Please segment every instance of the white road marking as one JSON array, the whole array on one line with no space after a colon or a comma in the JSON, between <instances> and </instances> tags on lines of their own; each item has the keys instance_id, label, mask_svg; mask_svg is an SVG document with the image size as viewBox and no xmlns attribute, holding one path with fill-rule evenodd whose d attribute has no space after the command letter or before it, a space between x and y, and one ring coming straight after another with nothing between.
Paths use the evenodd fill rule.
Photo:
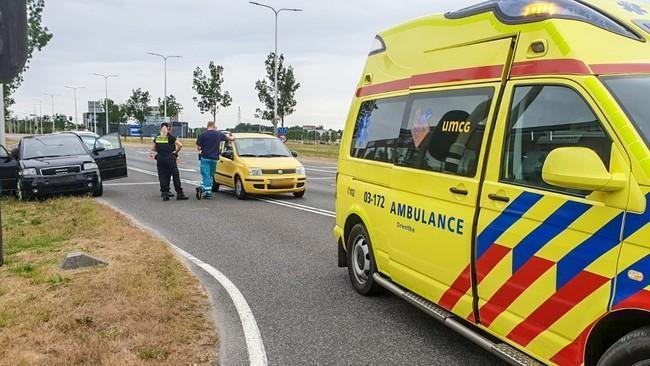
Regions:
<instances>
[{"instance_id":1,"label":"white road marking","mask_svg":"<svg viewBox=\"0 0 650 366\"><path fill-rule=\"evenodd\" d=\"M318 172L325 173L336 174L336 171L320 169L310 168L306 168L305 167L306 171Z\"/></svg>"},{"instance_id":2,"label":"white road marking","mask_svg":"<svg viewBox=\"0 0 650 366\"><path fill-rule=\"evenodd\" d=\"M159 185L159 182L133 182L129 183L108 183L102 184L105 186L128 186L147 185Z\"/></svg>"},{"instance_id":3,"label":"white road marking","mask_svg":"<svg viewBox=\"0 0 650 366\"><path fill-rule=\"evenodd\" d=\"M204 262L178 247L173 244L157 231L155 229L145 226L129 214L115 207L107 201L102 199L97 201L105 204L119 212L135 224L141 227L167 242L177 253L202 269L218 281L228 294L233 302L240 319L242 326L249 356L249 364L255 366L266 366L268 362L261 334L258 327L251 309L243 295L230 279L214 267Z\"/></svg>"},{"instance_id":4,"label":"white road marking","mask_svg":"<svg viewBox=\"0 0 650 366\"><path fill-rule=\"evenodd\" d=\"M180 171L187 172L197 173L198 171L196 169L180 168L179 166L178 170Z\"/></svg>"},{"instance_id":5,"label":"white road marking","mask_svg":"<svg viewBox=\"0 0 650 366\"><path fill-rule=\"evenodd\" d=\"M335 218L336 214L335 212L317 208L309 206L302 205L287 201L264 197L255 196L251 196L251 198L261 201L282 206L291 208L302 211L309 212L323 216ZM157 177L157 173L150 171L133 167L128 167L128 169L137 172L148 175ZM186 179L181 179L181 182L196 186L200 186L200 182L191 181Z\"/></svg>"},{"instance_id":6,"label":"white road marking","mask_svg":"<svg viewBox=\"0 0 650 366\"><path fill-rule=\"evenodd\" d=\"M310 169L329 169L336 170L339 168L336 166L305 166L305 168Z\"/></svg>"},{"instance_id":7,"label":"white road marking","mask_svg":"<svg viewBox=\"0 0 650 366\"><path fill-rule=\"evenodd\" d=\"M333 180L337 178L333 176L331 177L308 177L308 181L313 180Z\"/></svg>"}]
</instances>

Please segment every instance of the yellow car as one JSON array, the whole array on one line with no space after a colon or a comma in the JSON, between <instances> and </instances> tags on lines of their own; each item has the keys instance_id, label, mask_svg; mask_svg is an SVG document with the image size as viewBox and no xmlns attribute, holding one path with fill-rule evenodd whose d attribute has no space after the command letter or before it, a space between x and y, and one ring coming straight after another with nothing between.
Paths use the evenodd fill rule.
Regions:
<instances>
[{"instance_id":1,"label":"yellow car","mask_svg":"<svg viewBox=\"0 0 650 366\"><path fill-rule=\"evenodd\" d=\"M343 135L338 165L335 237L339 247L339 266L346 267L354 289L365 296L385 288L510 363L603 366L650 364L650 2L630 0L493 0L451 13L420 18L379 33L361 77Z\"/></svg>"},{"instance_id":2,"label":"yellow car","mask_svg":"<svg viewBox=\"0 0 650 366\"><path fill-rule=\"evenodd\" d=\"M221 153L213 183L213 191L218 191L220 184L233 188L237 197L245 200L249 194L260 195L291 193L298 198L303 197L306 191L307 183L305 168L296 158L298 154L289 151L285 145L276 137L262 134L244 133L240 134L233 134L236 140L225 142L222 147Z\"/></svg>"}]
</instances>

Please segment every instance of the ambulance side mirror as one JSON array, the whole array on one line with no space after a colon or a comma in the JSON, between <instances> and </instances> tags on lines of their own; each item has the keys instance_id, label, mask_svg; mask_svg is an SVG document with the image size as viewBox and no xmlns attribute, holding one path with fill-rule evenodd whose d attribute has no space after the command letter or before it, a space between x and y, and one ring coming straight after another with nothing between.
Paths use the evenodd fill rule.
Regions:
<instances>
[{"instance_id":1,"label":"ambulance side mirror","mask_svg":"<svg viewBox=\"0 0 650 366\"><path fill-rule=\"evenodd\" d=\"M588 191L613 192L621 191L626 188L629 182L626 176L622 174L614 174L610 173L596 152L590 149L582 147L566 147L553 150L546 158L542 171L542 177L545 182L551 185L564 188Z\"/></svg>"}]
</instances>

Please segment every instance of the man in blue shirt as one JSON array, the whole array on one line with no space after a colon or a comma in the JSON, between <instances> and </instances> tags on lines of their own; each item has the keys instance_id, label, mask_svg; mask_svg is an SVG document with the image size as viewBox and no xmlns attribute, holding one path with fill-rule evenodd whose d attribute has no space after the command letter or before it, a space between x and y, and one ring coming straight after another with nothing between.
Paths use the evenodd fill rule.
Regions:
<instances>
[{"instance_id":1,"label":"man in blue shirt","mask_svg":"<svg viewBox=\"0 0 650 366\"><path fill-rule=\"evenodd\" d=\"M196 145L200 155L200 167L202 179L202 186L197 188L197 199L205 198L209 199L212 198L212 190L213 178L216 171L218 159L219 159L221 142L224 141L234 140L234 136L224 134L216 130L216 126L214 121L210 121L207 126L207 131L200 135L197 139Z\"/></svg>"}]
</instances>

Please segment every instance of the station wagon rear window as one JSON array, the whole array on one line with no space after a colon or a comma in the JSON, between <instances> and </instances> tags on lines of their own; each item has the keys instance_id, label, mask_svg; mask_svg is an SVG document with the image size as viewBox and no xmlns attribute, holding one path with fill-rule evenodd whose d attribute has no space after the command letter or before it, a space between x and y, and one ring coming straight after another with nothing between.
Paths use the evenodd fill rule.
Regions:
<instances>
[{"instance_id":1,"label":"station wagon rear window","mask_svg":"<svg viewBox=\"0 0 650 366\"><path fill-rule=\"evenodd\" d=\"M650 105L648 101L648 95L650 95L650 76L635 76L633 77L607 77L602 79L604 83L612 93L644 139L647 145L650 146Z\"/></svg>"}]
</instances>

